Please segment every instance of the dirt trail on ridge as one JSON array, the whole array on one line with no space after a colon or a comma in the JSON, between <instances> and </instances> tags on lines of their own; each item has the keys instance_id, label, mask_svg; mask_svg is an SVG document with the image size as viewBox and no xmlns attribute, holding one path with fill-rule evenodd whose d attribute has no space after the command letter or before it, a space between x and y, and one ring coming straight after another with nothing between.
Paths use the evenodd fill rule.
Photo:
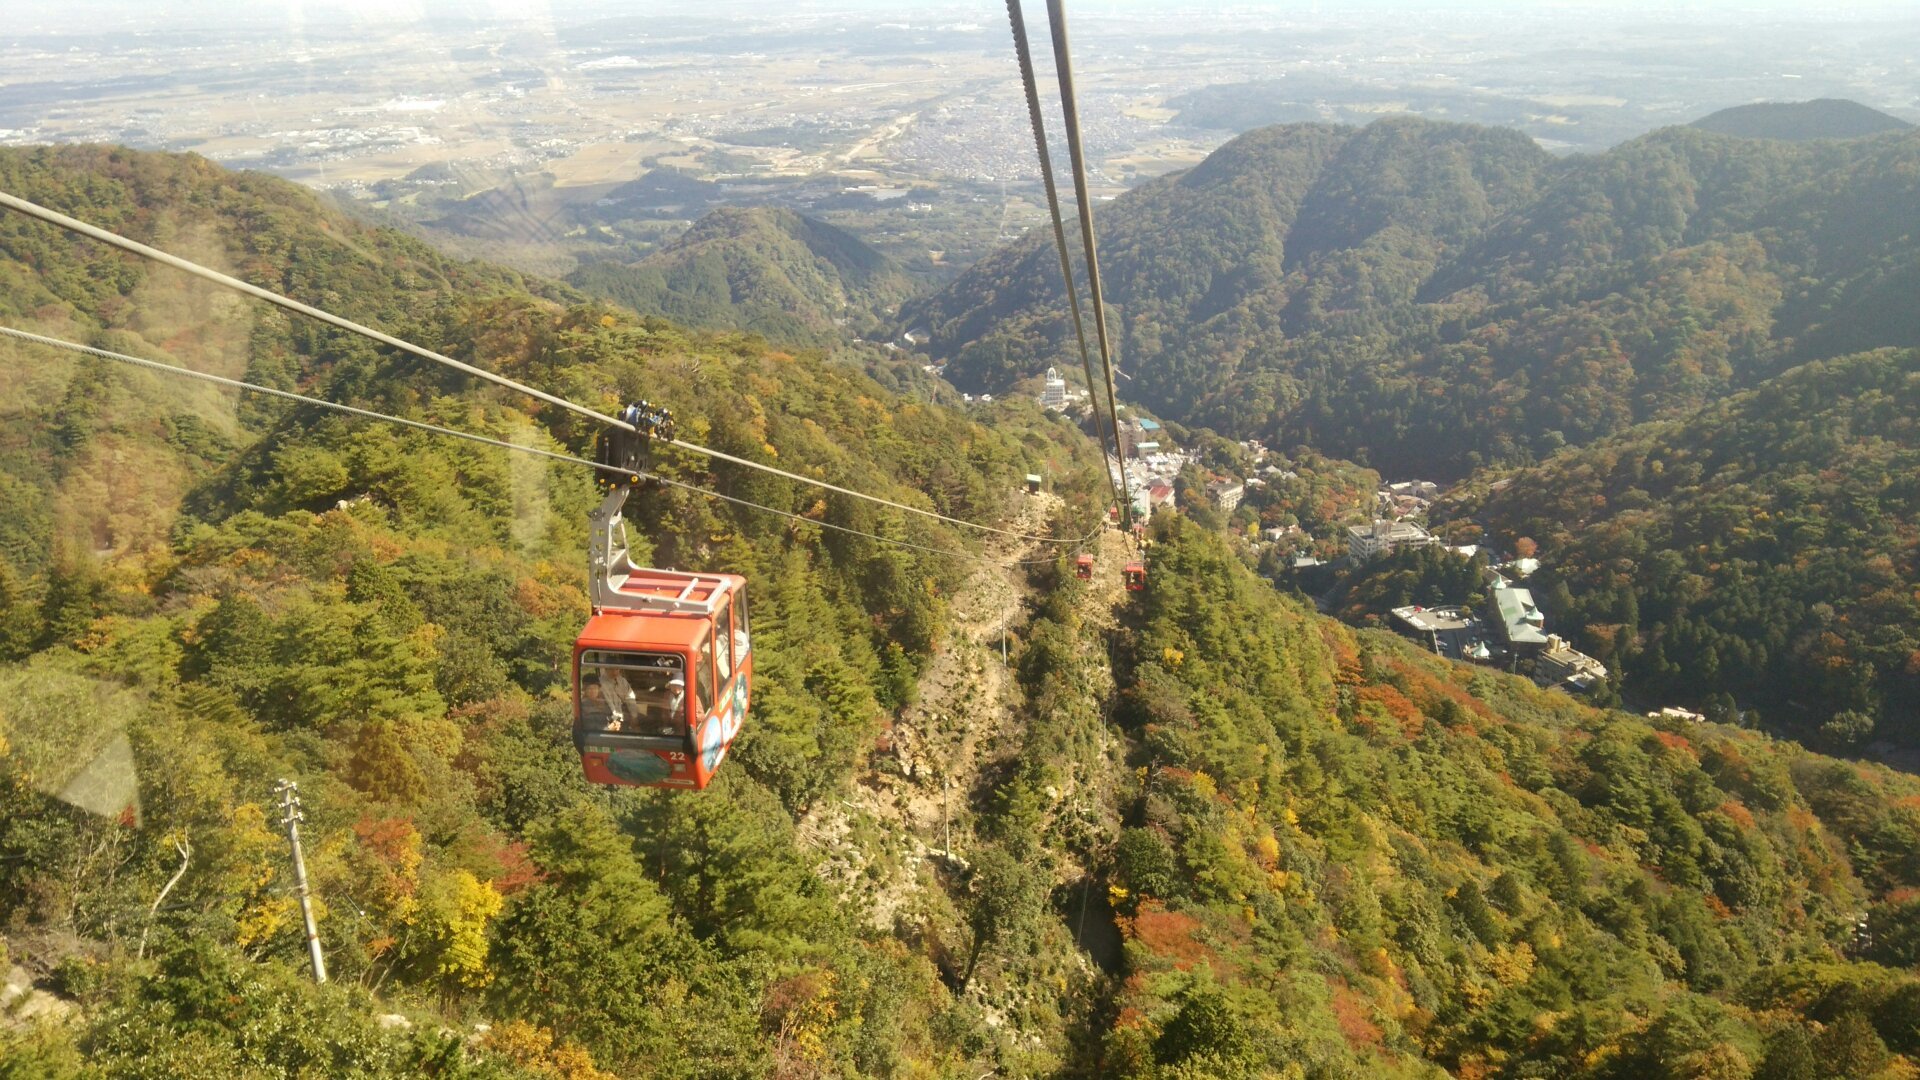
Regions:
<instances>
[{"instance_id":1,"label":"dirt trail on ridge","mask_svg":"<svg viewBox=\"0 0 1920 1080\"><path fill-rule=\"evenodd\" d=\"M876 929L889 930L922 888L922 868L930 858L959 864L972 843L968 798L986 768L1018 744L1021 696L1012 670L1002 662L1002 633L1017 637L1023 632L1032 590L1020 560L1049 558L1061 547L997 536L986 552L996 562L978 564L950 601L948 635L920 680L918 700L902 711L849 792L816 805L798 825L799 842L823 853L822 873L851 901L864 897ZM1120 577L1128 547L1120 532L1104 529L1096 540L1094 577L1082 600L1091 638L1103 639L1125 594ZM1054 495L1027 496L1010 529L1025 533L1041 533L1060 502Z\"/></svg>"}]
</instances>

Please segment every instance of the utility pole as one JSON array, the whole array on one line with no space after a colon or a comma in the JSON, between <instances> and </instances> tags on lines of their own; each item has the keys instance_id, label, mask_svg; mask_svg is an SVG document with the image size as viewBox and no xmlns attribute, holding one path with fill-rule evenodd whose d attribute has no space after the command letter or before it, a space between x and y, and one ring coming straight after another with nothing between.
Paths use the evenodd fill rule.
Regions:
<instances>
[{"instance_id":1,"label":"utility pole","mask_svg":"<svg viewBox=\"0 0 1920 1080\"><path fill-rule=\"evenodd\" d=\"M295 880L296 893L302 914L315 982L326 983L328 978L321 945L312 909L310 892L298 828L298 824L305 819L299 803L297 783L282 778L275 783L274 792L280 799L279 805L290 844Z\"/></svg>"}]
</instances>

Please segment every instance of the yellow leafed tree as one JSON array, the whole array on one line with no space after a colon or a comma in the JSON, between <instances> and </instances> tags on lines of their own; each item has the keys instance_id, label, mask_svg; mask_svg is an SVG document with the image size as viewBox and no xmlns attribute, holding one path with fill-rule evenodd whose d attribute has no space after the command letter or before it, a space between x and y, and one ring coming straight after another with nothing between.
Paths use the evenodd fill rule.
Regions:
<instances>
[{"instance_id":1,"label":"yellow leafed tree","mask_svg":"<svg viewBox=\"0 0 1920 1080\"><path fill-rule=\"evenodd\" d=\"M503 907L503 898L493 887L462 868L428 877L422 888L416 926L429 944L424 953L434 975L454 985L476 988L486 986L493 978L487 967L488 925Z\"/></svg>"}]
</instances>

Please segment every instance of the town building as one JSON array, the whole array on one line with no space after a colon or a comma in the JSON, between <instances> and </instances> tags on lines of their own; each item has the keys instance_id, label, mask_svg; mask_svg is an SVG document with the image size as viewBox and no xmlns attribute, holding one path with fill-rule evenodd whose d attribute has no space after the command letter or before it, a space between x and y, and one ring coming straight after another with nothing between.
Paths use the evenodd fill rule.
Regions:
<instances>
[{"instance_id":1,"label":"town building","mask_svg":"<svg viewBox=\"0 0 1920 1080\"><path fill-rule=\"evenodd\" d=\"M1466 607L1456 606L1429 608L1418 606L1394 608L1391 612L1395 629L1441 656L1456 659L1484 658L1489 653L1481 639L1481 621Z\"/></svg>"},{"instance_id":2,"label":"town building","mask_svg":"<svg viewBox=\"0 0 1920 1080\"><path fill-rule=\"evenodd\" d=\"M1534 679L1543 686L1564 685L1568 688L1585 692L1607 679L1608 669L1596 659L1574 649L1563 639L1556 635L1548 635L1547 644L1536 660Z\"/></svg>"},{"instance_id":3,"label":"town building","mask_svg":"<svg viewBox=\"0 0 1920 1080\"><path fill-rule=\"evenodd\" d=\"M1493 589L1489 601L1489 619L1508 647L1517 654L1537 654L1548 646L1549 640L1544 630L1544 615L1535 604L1530 591L1523 588L1505 587Z\"/></svg>"},{"instance_id":4,"label":"town building","mask_svg":"<svg viewBox=\"0 0 1920 1080\"><path fill-rule=\"evenodd\" d=\"M1123 451L1127 456L1144 458L1162 449L1163 428L1160 423L1145 417L1134 417L1125 421L1118 427L1117 434Z\"/></svg>"},{"instance_id":5,"label":"town building","mask_svg":"<svg viewBox=\"0 0 1920 1080\"><path fill-rule=\"evenodd\" d=\"M1207 493L1210 501L1220 512L1230 514L1239 506L1244 497L1245 487L1242 482L1230 480L1216 480L1207 485Z\"/></svg>"},{"instance_id":6,"label":"town building","mask_svg":"<svg viewBox=\"0 0 1920 1080\"><path fill-rule=\"evenodd\" d=\"M1348 552L1356 562L1363 562L1403 547L1424 547L1437 543L1427 530L1414 523L1377 518L1369 525L1348 527Z\"/></svg>"},{"instance_id":7,"label":"town building","mask_svg":"<svg viewBox=\"0 0 1920 1080\"><path fill-rule=\"evenodd\" d=\"M1437 498L1440 492L1439 486L1435 483L1430 481L1407 481L1388 484L1386 489L1394 495L1408 495L1419 498L1430 500Z\"/></svg>"}]
</instances>

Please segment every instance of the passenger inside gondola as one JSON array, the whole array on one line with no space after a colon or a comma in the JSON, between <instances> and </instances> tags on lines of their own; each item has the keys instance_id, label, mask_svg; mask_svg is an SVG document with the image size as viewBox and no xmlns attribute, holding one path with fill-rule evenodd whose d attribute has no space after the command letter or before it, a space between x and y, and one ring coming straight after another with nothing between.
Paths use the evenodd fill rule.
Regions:
<instances>
[{"instance_id":1,"label":"passenger inside gondola","mask_svg":"<svg viewBox=\"0 0 1920 1080\"><path fill-rule=\"evenodd\" d=\"M596 726L605 731L652 736L679 737L686 733L686 685L684 675L679 670L622 662L639 659L614 653L598 653L581 666L593 668L593 678L582 678L582 718L584 726Z\"/></svg>"},{"instance_id":2,"label":"passenger inside gondola","mask_svg":"<svg viewBox=\"0 0 1920 1080\"><path fill-rule=\"evenodd\" d=\"M586 723L604 730L618 730L618 722L607 705L605 692L597 680L582 687L582 704L581 713Z\"/></svg>"},{"instance_id":3,"label":"passenger inside gondola","mask_svg":"<svg viewBox=\"0 0 1920 1080\"><path fill-rule=\"evenodd\" d=\"M606 729L612 731L627 731L628 719L637 715L632 702L634 695L632 689L622 672L609 668L599 668L595 682L591 685L600 691L599 698L607 710Z\"/></svg>"}]
</instances>

